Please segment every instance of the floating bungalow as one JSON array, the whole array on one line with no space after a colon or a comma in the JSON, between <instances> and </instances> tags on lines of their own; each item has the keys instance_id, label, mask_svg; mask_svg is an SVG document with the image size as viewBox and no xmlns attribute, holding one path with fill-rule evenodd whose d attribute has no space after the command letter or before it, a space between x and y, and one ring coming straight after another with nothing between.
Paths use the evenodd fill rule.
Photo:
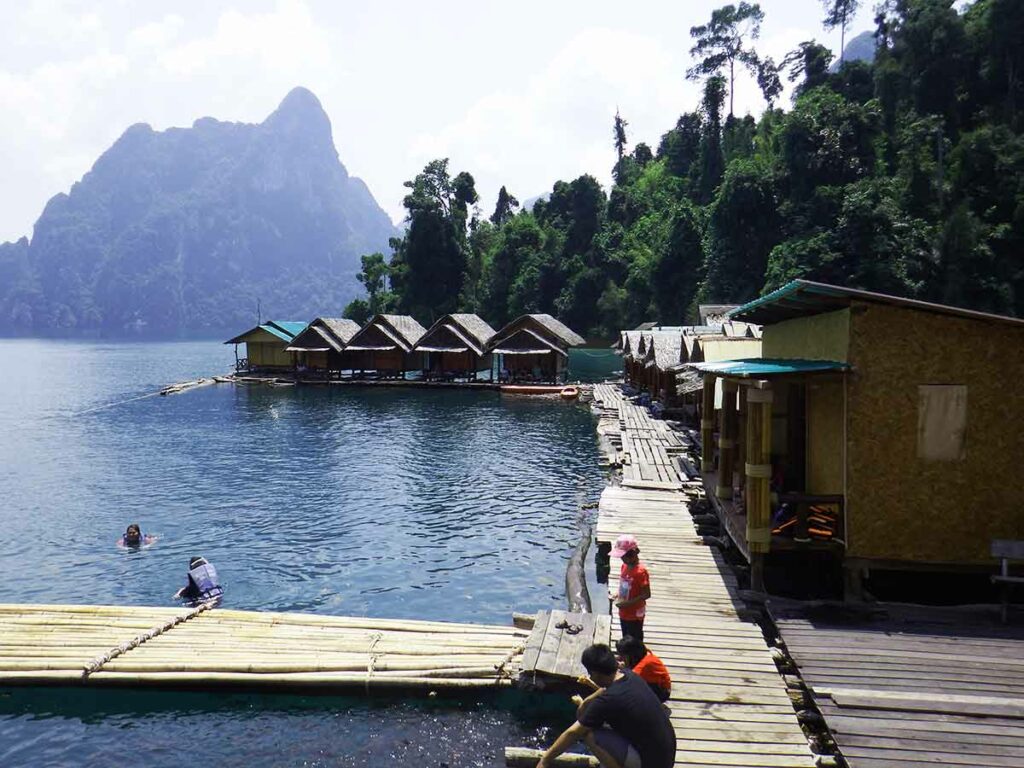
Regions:
<instances>
[{"instance_id":1,"label":"floating bungalow","mask_svg":"<svg viewBox=\"0 0 1024 768\"><path fill-rule=\"evenodd\" d=\"M435 322L422 336L415 346L413 351L427 354L424 373L426 379L452 381L457 379L476 380L480 371L485 369L493 378L493 355L486 351L487 343L493 338L496 331L476 314L458 313L446 315Z\"/></svg>"},{"instance_id":2,"label":"floating bungalow","mask_svg":"<svg viewBox=\"0 0 1024 768\"><path fill-rule=\"evenodd\" d=\"M704 484L731 536L751 563L755 588L763 575L764 558L785 550L823 551L843 568L848 597L860 597L862 576L876 570L992 570L992 541L1024 539L1024 485L1013 480L1024 463L1024 399L1016 385L1024 376L1024 320L800 280L730 312L730 319L763 325L762 355L691 363L705 378L701 426ZM722 403L716 414L708 379L721 383Z\"/></svg>"},{"instance_id":3,"label":"floating bungalow","mask_svg":"<svg viewBox=\"0 0 1024 768\"><path fill-rule=\"evenodd\" d=\"M297 369L301 372L326 374L330 372L339 372L344 369L344 349L361 328L355 321L345 318L328 318L318 317L293 339L286 351L296 354Z\"/></svg>"},{"instance_id":4,"label":"floating bungalow","mask_svg":"<svg viewBox=\"0 0 1024 768\"><path fill-rule=\"evenodd\" d=\"M496 333L488 343L485 351L499 356L500 377L503 381L522 382L559 382L565 378L569 348L585 345L585 340L550 314L525 314L509 323Z\"/></svg>"},{"instance_id":5,"label":"floating bungalow","mask_svg":"<svg viewBox=\"0 0 1024 768\"><path fill-rule=\"evenodd\" d=\"M267 321L225 342L235 345L236 372L269 372L291 370L295 364L295 359L288 349L293 339L306 328L307 323L303 321ZM239 357L238 344L246 344L246 353L244 357Z\"/></svg>"},{"instance_id":6,"label":"floating bungalow","mask_svg":"<svg viewBox=\"0 0 1024 768\"><path fill-rule=\"evenodd\" d=\"M385 378L404 378L406 371L419 371L423 369L423 352L413 350L427 330L409 315L377 314L352 337L344 349L343 358L345 368L363 373L370 372Z\"/></svg>"}]
</instances>

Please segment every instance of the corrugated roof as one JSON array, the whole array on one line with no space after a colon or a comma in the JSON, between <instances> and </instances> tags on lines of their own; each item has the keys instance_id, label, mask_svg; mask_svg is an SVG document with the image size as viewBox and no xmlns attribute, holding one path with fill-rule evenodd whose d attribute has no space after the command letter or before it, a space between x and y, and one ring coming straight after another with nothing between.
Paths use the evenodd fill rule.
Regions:
<instances>
[{"instance_id":1,"label":"corrugated roof","mask_svg":"<svg viewBox=\"0 0 1024 768\"><path fill-rule=\"evenodd\" d=\"M285 342L289 342L306 327L306 323L297 321L269 321L254 327L223 343L226 344L245 343L245 337L257 331L263 331L272 335ZM298 330L293 330L296 326Z\"/></svg>"},{"instance_id":2,"label":"corrugated roof","mask_svg":"<svg viewBox=\"0 0 1024 768\"><path fill-rule=\"evenodd\" d=\"M795 280L783 287L732 311L729 317L762 325L767 325L791 319L834 311L848 307L855 301L883 304L938 314L943 314L990 322L1024 325L1024 319L986 313L955 307L804 280Z\"/></svg>"},{"instance_id":3,"label":"corrugated roof","mask_svg":"<svg viewBox=\"0 0 1024 768\"><path fill-rule=\"evenodd\" d=\"M850 366L844 362L825 360L784 359L772 359L755 358L688 364L688 367L703 373L731 377L745 378L843 371L849 370Z\"/></svg>"},{"instance_id":4,"label":"corrugated roof","mask_svg":"<svg viewBox=\"0 0 1024 768\"><path fill-rule=\"evenodd\" d=\"M280 329L290 336L288 338L293 338L303 331L307 327L308 323L304 321L281 321L269 320L266 325L270 326L274 326Z\"/></svg>"}]
</instances>

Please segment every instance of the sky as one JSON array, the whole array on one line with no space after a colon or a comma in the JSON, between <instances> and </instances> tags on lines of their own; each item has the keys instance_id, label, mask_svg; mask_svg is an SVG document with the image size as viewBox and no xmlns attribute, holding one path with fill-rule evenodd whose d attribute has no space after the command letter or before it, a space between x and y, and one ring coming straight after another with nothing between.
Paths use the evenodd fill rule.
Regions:
<instances>
[{"instance_id":1,"label":"sky","mask_svg":"<svg viewBox=\"0 0 1024 768\"><path fill-rule=\"evenodd\" d=\"M607 186L614 159L612 124L617 109L627 121L630 146L643 140L653 148L681 113L696 108L700 85L686 80L692 26L706 22L720 2L687 1L523 0L499 3L488 0L382 0L372 3L343 0L179 0L169 3L128 0L0 0L0 242L28 235L49 197L68 190L129 125L144 121L159 131L207 116L229 121L262 122L293 86L306 86L318 96L331 120L336 148L349 173L362 178L396 224L403 218L403 184L433 158L448 157L453 174L465 170L475 176L483 215L491 214L500 185L522 200L547 192L555 181L590 173ZM779 60L803 40L816 39L838 52L840 32L823 30L821 0L762 0L766 17L756 49ZM765 105L752 79L743 76L736 82L736 113L760 114ZM873 3L865 2L846 37L872 27Z\"/></svg>"}]
</instances>

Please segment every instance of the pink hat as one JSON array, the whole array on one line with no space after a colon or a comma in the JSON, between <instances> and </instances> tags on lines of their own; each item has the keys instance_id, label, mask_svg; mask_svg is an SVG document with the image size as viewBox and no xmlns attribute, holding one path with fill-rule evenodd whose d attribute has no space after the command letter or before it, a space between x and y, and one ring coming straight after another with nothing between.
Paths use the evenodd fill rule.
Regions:
<instances>
[{"instance_id":1,"label":"pink hat","mask_svg":"<svg viewBox=\"0 0 1024 768\"><path fill-rule=\"evenodd\" d=\"M639 545L635 536L628 534L620 535L610 553L612 556L620 558L632 550L639 550Z\"/></svg>"}]
</instances>

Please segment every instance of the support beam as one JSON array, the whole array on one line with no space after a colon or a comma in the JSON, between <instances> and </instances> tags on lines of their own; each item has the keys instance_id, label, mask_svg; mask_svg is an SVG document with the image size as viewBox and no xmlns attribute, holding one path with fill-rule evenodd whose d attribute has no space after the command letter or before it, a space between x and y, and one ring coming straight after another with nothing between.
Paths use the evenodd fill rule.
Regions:
<instances>
[{"instance_id":1,"label":"support beam","mask_svg":"<svg viewBox=\"0 0 1024 768\"><path fill-rule=\"evenodd\" d=\"M747 454L745 468L747 482L746 489L747 541L751 557L751 588L756 591L764 591L763 576L763 556L770 550L771 536L771 518L770 501L772 393L770 389L750 389L747 394L748 415L747 422Z\"/></svg>"},{"instance_id":2,"label":"support beam","mask_svg":"<svg viewBox=\"0 0 1024 768\"><path fill-rule=\"evenodd\" d=\"M701 419L701 435L702 443L701 466L702 472L706 473L714 471L713 446L714 420L714 400L716 376L705 374L703 380Z\"/></svg>"},{"instance_id":3,"label":"support beam","mask_svg":"<svg viewBox=\"0 0 1024 768\"><path fill-rule=\"evenodd\" d=\"M738 385L735 380L723 379L722 384L723 395L720 416L719 443L719 477L716 492L717 497L721 499L732 500L733 496L733 477L735 464L737 429L737 417L736 406Z\"/></svg>"}]
</instances>

